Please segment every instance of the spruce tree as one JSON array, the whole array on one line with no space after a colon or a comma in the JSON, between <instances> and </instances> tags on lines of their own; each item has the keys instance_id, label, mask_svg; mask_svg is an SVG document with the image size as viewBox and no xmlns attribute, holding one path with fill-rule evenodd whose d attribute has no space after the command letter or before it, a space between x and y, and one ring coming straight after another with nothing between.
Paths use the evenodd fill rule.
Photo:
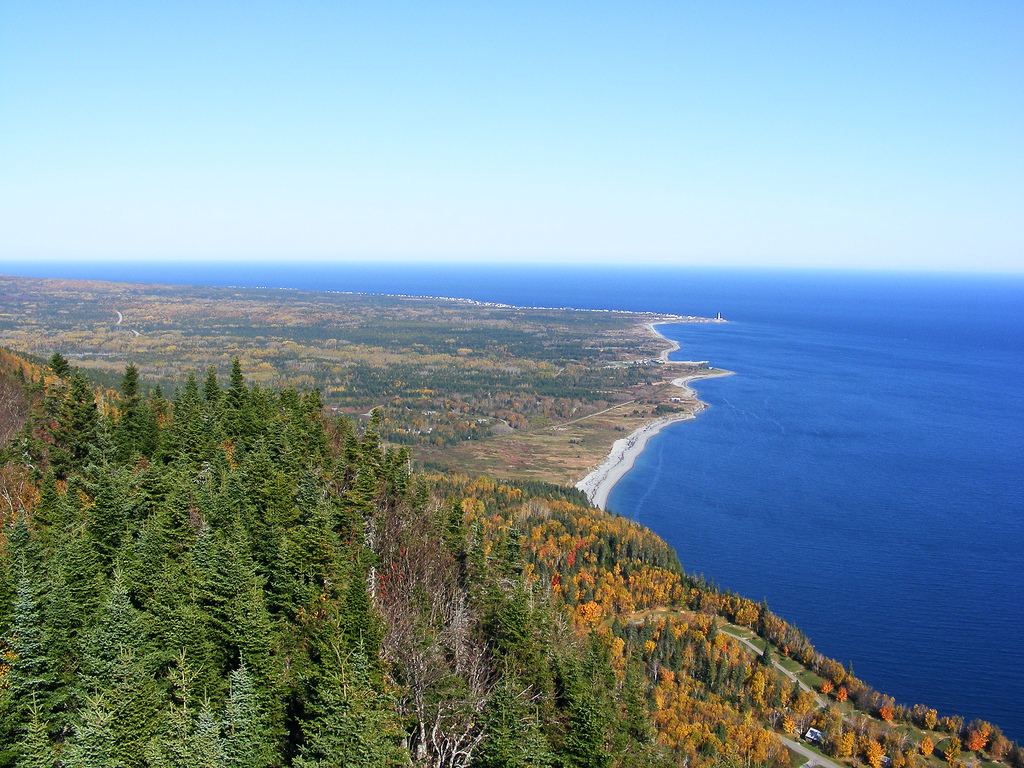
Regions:
<instances>
[{"instance_id":1,"label":"spruce tree","mask_svg":"<svg viewBox=\"0 0 1024 768\"><path fill-rule=\"evenodd\" d=\"M77 699L79 657L78 659L79 636L84 619L81 608L75 601L62 569L58 567L49 580L49 587L44 607L43 639L54 675L54 691L51 701L53 713L51 726L55 725L59 731L67 725L69 713L74 707Z\"/></svg>"},{"instance_id":2,"label":"spruce tree","mask_svg":"<svg viewBox=\"0 0 1024 768\"><path fill-rule=\"evenodd\" d=\"M115 739L116 724L112 712L108 709L102 696L97 694L86 697L86 704L82 713L80 723L76 726L74 737L62 752L61 760L66 768L124 768L124 763L116 756Z\"/></svg>"},{"instance_id":3,"label":"spruce tree","mask_svg":"<svg viewBox=\"0 0 1024 768\"><path fill-rule=\"evenodd\" d=\"M345 641L350 649L361 649L367 659L377 659L383 638L382 622L372 606L367 589L367 573L359 569L352 573L345 595L345 601L341 623Z\"/></svg>"},{"instance_id":4,"label":"spruce tree","mask_svg":"<svg viewBox=\"0 0 1024 768\"><path fill-rule=\"evenodd\" d=\"M3 691L0 721L0 744L7 744L9 750L16 747L34 712L46 721L50 714L54 677L43 641L43 622L37 606L32 583L24 574L19 581L14 613L6 643L13 656L7 675L7 689ZM0 750L0 765L4 753Z\"/></svg>"},{"instance_id":5,"label":"spruce tree","mask_svg":"<svg viewBox=\"0 0 1024 768\"><path fill-rule=\"evenodd\" d=\"M252 407L250 393L246 385L239 358L235 357L232 364L229 380L229 387L224 396L224 425L227 435L237 441L245 444L254 432Z\"/></svg>"},{"instance_id":6,"label":"spruce tree","mask_svg":"<svg viewBox=\"0 0 1024 768\"><path fill-rule=\"evenodd\" d=\"M279 631L268 612L261 583L254 576L249 586L238 595L229 608L232 619L233 632L230 643L238 649L238 654L257 690L265 696L273 693L276 682L280 677L280 663L275 653L279 638Z\"/></svg>"},{"instance_id":7,"label":"spruce tree","mask_svg":"<svg viewBox=\"0 0 1024 768\"><path fill-rule=\"evenodd\" d=\"M130 490L126 473L116 472L102 474L97 487L94 500L87 523L87 532L91 543L96 552L100 565L105 568L111 564L125 534L128 518L127 510Z\"/></svg>"},{"instance_id":8,"label":"spruce tree","mask_svg":"<svg viewBox=\"0 0 1024 768\"><path fill-rule=\"evenodd\" d=\"M408 754L400 745L402 734L397 726L393 701L386 695L375 689L370 680L370 664L362 648L355 650L338 668L328 671L318 686L316 698L311 704L314 716L305 723L304 732L305 738L300 754L292 764L297 768L384 768L410 765Z\"/></svg>"},{"instance_id":9,"label":"spruce tree","mask_svg":"<svg viewBox=\"0 0 1024 768\"><path fill-rule=\"evenodd\" d=\"M593 657L597 640L595 636L592 640L588 659L583 663L575 659L561 659L559 674L562 691L560 696L569 721L560 749L560 756L564 764L573 768L606 768L612 761L605 747L605 733L609 723L609 715L600 696L607 689L595 684L598 680L590 679L594 672Z\"/></svg>"},{"instance_id":10,"label":"spruce tree","mask_svg":"<svg viewBox=\"0 0 1024 768\"><path fill-rule=\"evenodd\" d=\"M229 768L260 768L269 762L269 747L263 739L266 735L264 717L250 676L243 662L230 676L230 687L222 724L225 765Z\"/></svg>"},{"instance_id":11,"label":"spruce tree","mask_svg":"<svg viewBox=\"0 0 1024 768\"><path fill-rule=\"evenodd\" d=\"M220 723L212 714L208 701L204 702L198 713L194 714L196 674L187 659L186 652L181 651L167 677L173 692L173 702L165 711L158 731L146 748L146 759L151 768L221 768L224 759L223 744L220 737Z\"/></svg>"},{"instance_id":12,"label":"spruce tree","mask_svg":"<svg viewBox=\"0 0 1024 768\"><path fill-rule=\"evenodd\" d=\"M19 746L16 768L53 768L56 759L51 741L44 721L40 719L38 708L33 706L31 710L31 717L24 737Z\"/></svg>"},{"instance_id":13,"label":"spruce tree","mask_svg":"<svg viewBox=\"0 0 1024 768\"><path fill-rule=\"evenodd\" d=\"M85 375L76 370L70 379L68 395L68 406L67 417L58 432L59 441L65 448L68 454L68 465L64 470L69 471L83 468L88 460L93 446L98 436L99 426L99 417L94 394Z\"/></svg>"},{"instance_id":14,"label":"spruce tree","mask_svg":"<svg viewBox=\"0 0 1024 768\"><path fill-rule=\"evenodd\" d=\"M129 364L126 368L122 378L121 386L122 394L119 405L120 412L114 434L114 441L117 448L118 459L123 462L129 461L138 450L143 437L141 428L143 420L144 407L138 391L138 368L133 364Z\"/></svg>"},{"instance_id":15,"label":"spruce tree","mask_svg":"<svg viewBox=\"0 0 1024 768\"><path fill-rule=\"evenodd\" d=\"M176 396L171 411L172 419L161 435L161 442L158 456L167 463L174 461L195 465L207 457L209 447L206 443L206 406L200 395L194 372L190 372L187 376L185 386Z\"/></svg>"},{"instance_id":16,"label":"spruce tree","mask_svg":"<svg viewBox=\"0 0 1024 768\"><path fill-rule=\"evenodd\" d=\"M49 361L49 366L55 375L62 379L66 378L72 373L72 369L68 361L58 352L54 352Z\"/></svg>"},{"instance_id":17,"label":"spruce tree","mask_svg":"<svg viewBox=\"0 0 1024 768\"><path fill-rule=\"evenodd\" d=\"M34 526L38 532L49 534L51 528L63 518L61 498L52 472L47 472L43 478L39 498L33 511L32 518Z\"/></svg>"},{"instance_id":18,"label":"spruce tree","mask_svg":"<svg viewBox=\"0 0 1024 768\"><path fill-rule=\"evenodd\" d=\"M642 744L649 743L653 737L653 730L646 703L645 690L647 682L645 674L639 662L633 662L627 666L622 694L623 712L622 726L632 741Z\"/></svg>"},{"instance_id":19,"label":"spruce tree","mask_svg":"<svg viewBox=\"0 0 1024 768\"><path fill-rule=\"evenodd\" d=\"M58 542L54 556L61 565L63 575L71 594L73 603L78 607L83 616L88 616L99 606L104 589L105 583L102 565L93 542L84 530L80 528L70 532Z\"/></svg>"},{"instance_id":20,"label":"spruce tree","mask_svg":"<svg viewBox=\"0 0 1024 768\"><path fill-rule=\"evenodd\" d=\"M507 670L492 693L484 713L483 726L485 737L474 753L471 765L475 768L540 768L555 765L555 759L540 728L537 710L530 701L531 688L524 686Z\"/></svg>"},{"instance_id":21,"label":"spruce tree","mask_svg":"<svg viewBox=\"0 0 1024 768\"><path fill-rule=\"evenodd\" d=\"M111 684L103 690L105 704L115 725L114 755L128 767L141 766L146 747L158 733L160 717L165 707L163 693L147 666L154 661L133 648L122 648L109 673Z\"/></svg>"},{"instance_id":22,"label":"spruce tree","mask_svg":"<svg viewBox=\"0 0 1024 768\"><path fill-rule=\"evenodd\" d=\"M206 401L212 405L216 405L221 398L222 393L218 384L216 370L215 366L211 365L207 368L207 373L203 389L203 395Z\"/></svg>"},{"instance_id":23,"label":"spruce tree","mask_svg":"<svg viewBox=\"0 0 1024 768\"><path fill-rule=\"evenodd\" d=\"M140 411L138 431L137 449L144 457L153 458L159 450L160 436L160 424L166 419L167 403L158 393L158 389L151 392Z\"/></svg>"},{"instance_id":24,"label":"spruce tree","mask_svg":"<svg viewBox=\"0 0 1024 768\"><path fill-rule=\"evenodd\" d=\"M105 688L113 684L115 669L122 654L128 651L136 653L142 649L143 635L138 612L132 604L125 583L123 571L116 570L106 599L84 643L83 671L94 687Z\"/></svg>"}]
</instances>

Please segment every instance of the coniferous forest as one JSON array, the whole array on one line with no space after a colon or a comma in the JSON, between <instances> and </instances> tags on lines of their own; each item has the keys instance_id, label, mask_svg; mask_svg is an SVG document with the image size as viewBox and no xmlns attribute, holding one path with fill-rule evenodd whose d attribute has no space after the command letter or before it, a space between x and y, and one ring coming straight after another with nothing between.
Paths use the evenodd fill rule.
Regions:
<instances>
[{"instance_id":1,"label":"coniferous forest","mask_svg":"<svg viewBox=\"0 0 1024 768\"><path fill-rule=\"evenodd\" d=\"M644 527L595 509L575 489L457 474L414 474L407 451L382 445L377 416L361 424L326 414L317 391L272 391L249 385L237 359L228 380L192 375L174 394L143 386L135 366L128 366L117 391L98 388L58 354L45 365L4 352L0 358L0 435L5 439L0 472L0 766L43 768L330 766L787 766L791 761L782 739L813 724L823 729L827 754L880 767L885 756L895 768L926 766L934 743L909 735L911 726L945 737L940 752L1021 764L1021 752L990 724L940 718L925 707L896 706L835 662L816 653L806 637L761 606L685 574L674 552ZM780 658L806 669L816 685L786 672ZM734 634L752 630L753 643Z\"/></svg>"}]
</instances>

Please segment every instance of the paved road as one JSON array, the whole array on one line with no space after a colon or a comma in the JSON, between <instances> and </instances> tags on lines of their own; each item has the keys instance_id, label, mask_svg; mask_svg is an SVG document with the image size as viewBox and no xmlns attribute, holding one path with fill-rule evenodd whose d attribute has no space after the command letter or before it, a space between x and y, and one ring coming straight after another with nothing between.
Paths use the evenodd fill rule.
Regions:
<instances>
[{"instance_id":1,"label":"paved road","mask_svg":"<svg viewBox=\"0 0 1024 768\"><path fill-rule=\"evenodd\" d=\"M788 670L777 661L774 661L774 667L799 685L802 690L807 691L813 691L810 687L802 681L793 673ZM762 651L752 642L746 638L727 632L725 632L754 651L757 655L761 655ZM815 692L816 696L816 702L820 709L827 706L827 701L823 700L822 697Z\"/></svg>"},{"instance_id":2,"label":"paved road","mask_svg":"<svg viewBox=\"0 0 1024 768\"><path fill-rule=\"evenodd\" d=\"M785 737L780 736L781 740L791 749L799 754L809 759L804 768L809 768L812 766L822 766L825 768L843 768L845 767L817 753L798 741Z\"/></svg>"}]
</instances>

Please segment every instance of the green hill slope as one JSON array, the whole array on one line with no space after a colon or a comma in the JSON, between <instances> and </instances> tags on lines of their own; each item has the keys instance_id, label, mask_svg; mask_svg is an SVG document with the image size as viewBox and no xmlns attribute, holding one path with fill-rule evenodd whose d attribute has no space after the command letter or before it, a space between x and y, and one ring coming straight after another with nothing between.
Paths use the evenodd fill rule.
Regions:
<instances>
[{"instance_id":1,"label":"green hill slope","mask_svg":"<svg viewBox=\"0 0 1024 768\"><path fill-rule=\"evenodd\" d=\"M119 393L95 393L85 376L55 355L51 372L20 373L17 359L5 357L2 377L32 413L5 443L0 470L0 766L529 766L790 765L783 734L815 723L823 729L831 755L872 760L886 752L896 767L925 763L916 732L900 741L885 720L928 723L929 710L897 708L814 649L802 634L756 604L686 575L672 549L642 526L589 507L574 489L459 475L412 475L408 453L382 446L375 421L359 432L344 418L326 418L318 393L250 388L236 363L227 382L191 378L170 401L158 391L142 394L134 367L126 370ZM984 755L1020 761L1021 753L988 725ZM774 654L738 636L750 627L777 649ZM981 726L944 723L967 743ZM834 685L831 696L805 690L825 677Z\"/></svg>"}]
</instances>

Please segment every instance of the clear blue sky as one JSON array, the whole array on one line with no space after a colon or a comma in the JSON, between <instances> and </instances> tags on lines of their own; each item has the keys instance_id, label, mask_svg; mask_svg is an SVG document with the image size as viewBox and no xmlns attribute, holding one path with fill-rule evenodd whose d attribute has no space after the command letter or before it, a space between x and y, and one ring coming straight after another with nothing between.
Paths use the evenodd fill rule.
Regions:
<instances>
[{"instance_id":1,"label":"clear blue sky","mask_svg":"<svg viewBox=\"0 0 1024 768\"><path fill-rule=\"evenodd\" d=\"M689 2L556 3L108 2L7 2L0 4L0 259L368 258L581 261L628 260L716 265L880 267L1024 271L1024 5L1020 2Z\"/></svg>"}]
</instances>

